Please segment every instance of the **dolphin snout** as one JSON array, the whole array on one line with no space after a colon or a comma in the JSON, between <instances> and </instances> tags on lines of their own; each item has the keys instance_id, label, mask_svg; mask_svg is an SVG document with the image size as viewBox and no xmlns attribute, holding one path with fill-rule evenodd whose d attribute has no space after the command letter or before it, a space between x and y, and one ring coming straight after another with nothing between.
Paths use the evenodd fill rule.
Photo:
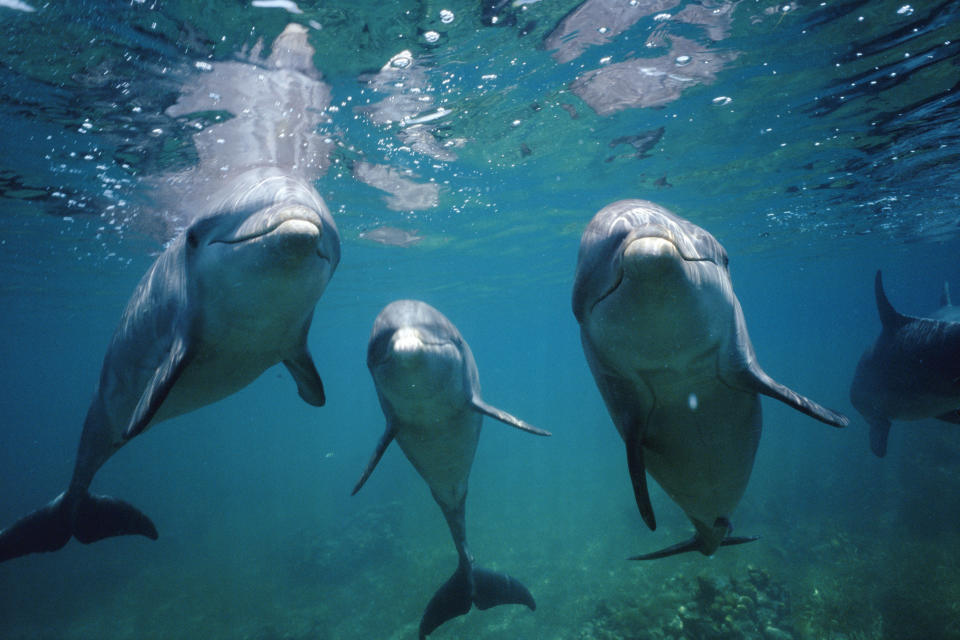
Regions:
<instances>
[{"instance_id":1,"label":"dolphin snout","mask_svg":"<svg viewBox=\"0 0 960 640\"><path fill-rule=\"evenodd\" d=\"M215 238L212 242L235 244L262 237L282 229L283 233L307 233L312 236L319 237L323 235L323 221L318 213L311 208L300 204L278 204L259 211L247 217L247 219L229 234Z\"/></svg>"},{"instance_id":2,"label":"dolphin snout","mask_svg":"<svg viewBox=\"0 0 960 640\"><path fill-rule=\"evenodd\" d=\"M658 236L644 236L630 240L623 249L622 262L624 270L637 274L654 270L664 270L673 267L682 262L683 258L678 248L671 239Z\"/></svg>"},{"instance_id":3,"label":"dolphin snout","mask_svg":"<svg viewBox=\"0 0 960 640\"><path fill-rule=\"evenodd\" d=\"M397 330L391 340L391 352L398 354L411 354L421 351L424 345L422 337L417 329L412 327L404 327Z\"/></svg>"},{"instance_id":4,"label":"dolphin snout","mask_svg":"<svg viewBox=\"0 0 960 640\"><path fill-rule=\"evenodd\" d=\"M624 248L624 257L628 262L635 259L646 258L669 257L674 258L681 257L677 247L671 240L660 237L641 237L633 240Z\"/></svg>"}]
</instances>

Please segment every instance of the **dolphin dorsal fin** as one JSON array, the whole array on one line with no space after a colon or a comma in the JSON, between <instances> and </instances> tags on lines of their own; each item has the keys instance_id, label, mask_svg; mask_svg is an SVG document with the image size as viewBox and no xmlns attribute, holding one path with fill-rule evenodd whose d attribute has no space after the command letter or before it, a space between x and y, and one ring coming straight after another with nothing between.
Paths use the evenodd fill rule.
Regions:
<instances>
[{"instance_id":1,"label":"dolphin dorsal fin","mask_svg":"<svg viewBox=\"0 0 960 640\"><path fill-rule=\"evenodd\" d=\"M884 330L888 330L895 331L910 321L909 317L897 312L887 298L884 291L881 271L878 270L875 277L875 293L879 316Z\"/></svg>"}]
</instances>

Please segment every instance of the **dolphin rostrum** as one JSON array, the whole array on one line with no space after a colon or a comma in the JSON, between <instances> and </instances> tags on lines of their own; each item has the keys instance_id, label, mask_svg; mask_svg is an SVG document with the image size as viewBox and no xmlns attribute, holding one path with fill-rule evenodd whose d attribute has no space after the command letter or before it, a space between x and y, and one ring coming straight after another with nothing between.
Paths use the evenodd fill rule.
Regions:
<instances>
[{"instance_id":1,"label":"dolphin rostrum","mask_svg":"<svg viewBox=\"0 0 960 640\"><path fill-rule=\"evenodd\" d=\"M477 567L466 543L465 504L468 480L478 441L483 414L537 436L550 434L484 402L481 397L477 368L470 348L457 329L444 315L426 303L414 300L398 300L387 305L376 318L368 345L367 361L387 424L386 430L353 492L358 493L392 440L396 439L404 453L428 485L448 524L459 556L458 568L453 575L434 595L423 614L419 630L421 640L446 621L468 612L473 604L482 610L501 604L524 604L535 610L535 601L525 586L509 575Z\"/></svg>"},{"instance_id":2,"label":"dolphin rostrum","mask_svg":"<svg viewBox=\"0 0 960 640\"><path fill-rule=\"evenodd\" d=\"M633 559L652 559L694 550L711 556L719 546L751 541L756 538L731 537L729 518L746 488L761 433L761 408L758 394L769 395L819 420L838 427L849 423L846 417L830 411L774 381L760 368L747 333L743 312L732 288L726 251L709 232L646 200L620 200L600 210L588 225L581 240L572 299L573 311L579 323L584 354L612 419L626 445L627 461L637 504L645 522L652 531L656 523L646 484L647 471L690 518L697 532L691 540Z\"/></svg>"},{"instance_id":3,"label":"dolphin rostrum","mask_svg":"<svg viewBox=\"0 0 960 640\"><path fill-rule=\"evenodd\" d=\"M877 457L885 457L891 420L914 420L933 418L960 425L960 316L950 302L949 291L945 286L941 307L928 318L907 316L896 311L884 293L881 272L877 271L875 278L875 295L882 329L874 344L865 351L857 366L850 390L851 403L870 425L870 448Z\"/></svg>"},{"instance_id":4,"label":"dolphin rostrum","mask_svg":"<svg viewBox=\"0 0 960 640\"><path fill-rule=\"evenodd\" d=\"M156 540L158 534L152 521L133 506L111 497L92 495L87 490L97 470L124 444L156 423L217 401L243 388L271 366L282 361L294 377L302 398L316 407L325 403L322 383L307 348L307 335L315 306L338 263L340 252L337 228L322 199L310 185L271 169L249 171L231 182L223 208L196 221L157 258L133 292L106 352L98 384L84 424L72 479L66 491L45 506L0 532L0 562L34 552L58 550L74 537L86 544L117 535L140 534Z\"/></svg>"}]
</instances>

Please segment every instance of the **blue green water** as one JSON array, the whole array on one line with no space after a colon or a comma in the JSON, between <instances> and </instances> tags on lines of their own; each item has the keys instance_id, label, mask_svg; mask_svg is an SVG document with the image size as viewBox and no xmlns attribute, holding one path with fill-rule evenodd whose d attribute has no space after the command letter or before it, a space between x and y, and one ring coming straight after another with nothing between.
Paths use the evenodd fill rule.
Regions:
<instances>
[{"instance_id":1,"label":"blue green water","mask_svg":"<svg viewBox=\"0 0 960 640\"><path fill-rule=\"evenodd\" d=\"M883 269L888 297L901 312L921 315L935 310L945 280L960 288L958 63L960 3L952 2L624 2L643 17L567 62L557 61L553 35L580 2L300 2L299 13L235 2L0 3L0 390L0 526L5 526L62 492L71 474L80 430L111 333L136 282L174 231L170 213L151 198L166 176L198 164L191 135L213 121L165 116L183 84L263 40L267 48L288 22L303 24L332 97L319 133L332 140L331 167L314 178L341 231L343 260L317 307L309 342L326 387L327 405L318 409L301 402L286 371L278 367L226 400L158 425L126 446L100 470L91 489L133 502L157 523L160 539L120 537L0 564L0 638L414 638L423 608L457 563L447 527L426 486L394 445L358 496L349 495L385 425L364 360L369 329L379 309L395 298L420 297L456 323L475 354L486 400L555 435L536 439L487 419L469 483L467 533L478 563L517 576L537 598L537 611L507 606L472 612L443 625L436 638L960 638L960 429L934 420L894 424L886 459L870 454L865 424L847 399L856 360L880 330L871 286L876 269ZM711 231L730 253L732 277L761 364L776 380L853 418L850 427L837 431L764 398L764 432L749 486L732 519L737 534L762 536L752 544L640 564L625 559L690 537L691 523L656 485L650 489L659 527L650 533L635 507L622 446L584 360L569 300L580 233L597 209L626 196L652 199ZM601 114L572 90L578 78L597 68L672 55L682 37L714 70L663 102ZM375 123L362 108L387 98L368 79L404 49L422 66L427 115L447 111L423 128L454 157L430 157L401 140L404 125ZM421 208L390 207L384 192L353 177L359 161L394 168L418 183L439 185L436 204ZM361 236L382 225L403 229L422 238L408 247L382 245ZM642 152L622 139L662 129L662 135ZM730 19L684 20L699 9ZM597 39L584 27L561 42Z\"/></svg>"}]
</instances>

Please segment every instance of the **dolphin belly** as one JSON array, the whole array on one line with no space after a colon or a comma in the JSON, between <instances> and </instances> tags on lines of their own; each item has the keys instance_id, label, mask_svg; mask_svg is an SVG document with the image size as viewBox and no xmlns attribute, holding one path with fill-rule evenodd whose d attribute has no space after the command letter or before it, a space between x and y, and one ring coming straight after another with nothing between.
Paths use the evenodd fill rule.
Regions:
<instances>
[{"instance_id":1,"label":"dolphin belly","mask_svg":"<svg viewBox=\"0 0 960 640\"><path fill-rule=\"evenodd\" d=\"M712 525L719 518L729 518L739 502L748 484L761 434L761 414L759 397L713 384L699 386L689 391L679 402L664 406L658 405L651 415L644 447L644 459L649 473L691 519Z\"/></svg>"}]
</instances>

